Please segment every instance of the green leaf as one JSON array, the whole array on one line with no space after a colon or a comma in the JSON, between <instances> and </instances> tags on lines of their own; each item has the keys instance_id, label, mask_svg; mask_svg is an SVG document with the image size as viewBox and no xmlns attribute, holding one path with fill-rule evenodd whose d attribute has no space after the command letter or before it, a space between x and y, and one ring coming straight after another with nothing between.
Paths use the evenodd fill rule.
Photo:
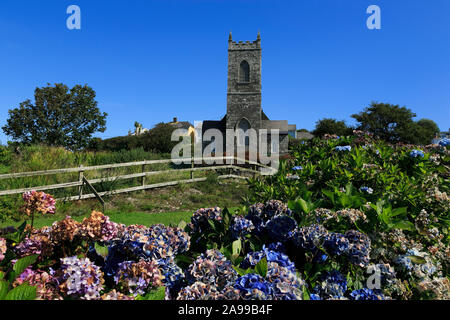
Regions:
<instances>
[{"instance_id":1,"label":"green leaf","mask_svg":"<svg viewBox=\"0 0 450 320\"><path fill-rule=\"evenodd\" d=\"M258 274L264 278L265 278L267 274L268 268L267 258L265 257L255 266L255 270L257 274Z\"/></svg>"},{"instance_id":2,"label":"green leaf","mask_svg":"<svg viewBox=\"0 0 450 320\"><path fill-rule=\"evenodd\" d=\"M407 256L413 263L420 264L425 264L426 262L426 261L423 257L412 255L408 256Z\"/></svg>"},{"instance_id":3,"label":"green leaf","mask_svg":"<svg viewBox=\"0 0 450 320\"><path fill-rule=\"evenodd\" d=\"M4 281L0 281L0 300L3 300L6 295L8 293L8 289L9 285L8 282Z\"/></svg>"},{"instance_id":4,"label":"green leaf","mask_svg":"<svg viewBox=\"0 0 450 320\"><path fill-rule=\"evenodd\" d=\"M391 217L396 217L394 216L402 215L407 213L407 207L400 207L402 208L397 208L392 210Z\"/></svg>"},{"instance_id":5,"label":"green leaf","mask_svg":"<svg viewBox=\"0 0 450 320\"><path fill-rule=\"evenodd\" d=\"M19 276L23 273L26 268L35 263L38 257L38 255L31 255L20 259L14 264L13 269L13 273L12 271L8 279L12 282Z\"/></svg>"},{"instance_id":6,"label":"green leaf","mask_svg":"<svg viewBox=\"0 0 450 320\"><path fill-rule=\"evenodd\" d=\"M235 241L232 244L232 255L237 255L237 256L241 253L242 247L242 243L240 239Z\"/></svg>"},{"instance_id":7,"label":"green leaf","mask_svg":"<svg viewBox=\"0 0 450 320\"><path fill-rule=\"evenodd\" d=\"M145 300L147 300L160 301L165 300L165 294L166 288L163 286L150 292L145 296Z\"/></svg>"},{"instance_id":8,"label":"green leaf","mask_svg":"<svg viewBox=\"0 0 450 320\"><path fill-rule=\"evenodd\" d=\"M302 292L303 300L310 300L310 295L306 287L307 286L303 286Z\"/></svg>"},{"instance_id":9,"label":"green leaf","mask_svg":"<svg viewBox=\"0 0 450 320\"><path fill-rule=\"evenodd\" d=\"M391 230L392 228L396 229L400 229L410 231L415 231L415 227L414 224L409 221L402 221L395 223L391 225Z\"/></svg>"},{"instance_id":10,"label":"green leaf","mask_svg":"<svg viewBox=\"0 0 450 320\"><path fill-rule=\"evenodd\" d=\"M235 271L237 272L239 276L243 276L249 273L252 273L253 271L253 270L249 268L250 269L244 269L234 266L232 266Z\"/></svg>"},{"instance_id":11,"label":"green leaf","mask_svg":"<svg viewBox=\"0 0 450 320\"><path fill-rule=\"evenodd\" d=\"M8 292L8 293L5 298L5 300L35 300L36 296L36 287L29 286L29 285L25 283L19 286Z\"/></svg>"},{"instance_id":12,"label":"green leaf","mask_svg":"<svg viewBox=\"0 0 450 320\"><path fill-rule=\"evenodd\" d=\"M178 228L184 230L186 228L187 224L183 219L178 225Z\"/></svg>"}]
</instances>

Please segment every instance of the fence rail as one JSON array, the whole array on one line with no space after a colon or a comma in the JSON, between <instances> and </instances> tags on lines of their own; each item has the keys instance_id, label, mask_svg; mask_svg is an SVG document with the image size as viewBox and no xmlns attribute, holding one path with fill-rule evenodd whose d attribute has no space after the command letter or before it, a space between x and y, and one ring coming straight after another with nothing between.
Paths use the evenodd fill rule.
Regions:
<instances>
[{"instance_id":1,"label":"fence rail","mask_svg":"<svg viewBox=\"0 0 450 320\"><path fill-rule=\"evenodd\" d=\"M38 191L43 191L78 187L78 194L74 196L70 196L57 200L72 201L96 198L105 206L105 201L101 198L106 195L111 195L165 187L183 184L206 181L208 178L194 178L194 172L222 170L225 169L229 170L229 174L220 175L218 178L223 179L233 178L238 179L249 179L239 174L233 174L233 171L240 173L243 172L251 173L255 176L260 174L259 169L271 170L273 169L260 163L242 159L235 157L216 157L214 158L189 158L191 168L150 171L145 171L147 165L162 164L172 163L172 159L142 161L95 166L59 169L29 172L13 173L0 175L0 180L7 179L15 179L27 177L45 176L52 175L70 173L78 173L78 181L49 185L32 187L10 190L0 190L0 196L20 194L33 190ZM85 176L85 172L132 167L136 167L141 166L143 172L88 180ZM98 183L122 180L134 179L141 178L141 185L138 186L102 192L97 192L93 185ZM190 172L190 179L178 180L152 184L146 184L146 177L164 174ZM222 162L231 160L233 164L213 165L209 166L195 167L195 165L201 161L203 166L205 162L221 160ZM82 194L85 186L86 186L93 192L88 194ZM251 166L252 168L241 167L239 164L245 164Z\"/></svg>"}]
</instances>

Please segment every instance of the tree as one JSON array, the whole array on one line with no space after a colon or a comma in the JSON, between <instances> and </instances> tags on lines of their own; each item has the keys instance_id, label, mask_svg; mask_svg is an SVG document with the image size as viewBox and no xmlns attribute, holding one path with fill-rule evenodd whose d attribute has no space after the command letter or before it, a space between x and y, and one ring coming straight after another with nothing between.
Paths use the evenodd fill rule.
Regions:
<instances>
[{"instance_id":1,"label":"tree","mask_svg":"<svg viewBox=\"0 0 450 320\"><path fill-rule=\"evenodd\" d=\"M335 119L329 118L326 118L319 120L316 124L315 130L311 133L316 136L321 137L326 134L335 134L339 136L343 136L350 135L352 132L352 128L348 127L345 122L346 121L338 121Z\"/></svg>"},{"instance_id":2,"label":"tree","mask_svg":"<svg viewBox=\"0 0 450 320\"><path fill-rule=\"evenodd\" d=\"M52 87L49 83L47 87L36 88L35 93L35 101L34 105L30 100L23 101L18 108L9 110L9 117L6 125L2 128L5 134L11 137L15 141L27 144L45 144L51 146L62 146L72 150L77 150L86 147L95 132L104 132L106 129L106 113L101 113L97 106L96 95L95 91L87 85L83 86L77 85L70 90L65 84L56 84Z\"/></svg>"},{"instance_id":3,"label":"tree","mask_svg":"<svg viewBox=\"0 0 450 320\"><path fill-rule=\"evenodd\" d=\"M412 118L416 116L410 109L396 105L374 102L362 112L358 114L353 114L352 118L356 119L359 123L358 129L372 133L376 136L386 141L394 143L402 141L404 142L408 142L408 131L412 129L413 123Z\"/></svg>"},{"instance_id":4,"label":"tree","mask_svg":"<svg viewBox=\"0 0 450 320\"><path fill-rule=\"evenodd\" d=\"M422 119L416 122L412 119L417 116L410 109L396 105L374 102L361 113L352 115L359 123L358 130L367 131L384 140L393 143L400 142L416 144L428 144L440 130L434 121L427 119Z\"/></svg>"},{"instance_id":5,"label":"tree","mask_svg":"<svg viewBox=\"0 0 450 320\"><path fill-rule=\"evenodd\" d=\"M423 144L430 144L435 137L440 133L440 130L438 126L433 120L427 119L422 119L417 122L418 127L420 128L420 132L419 137L420 139L418 143Z\"/></svg>"}]
</instances>

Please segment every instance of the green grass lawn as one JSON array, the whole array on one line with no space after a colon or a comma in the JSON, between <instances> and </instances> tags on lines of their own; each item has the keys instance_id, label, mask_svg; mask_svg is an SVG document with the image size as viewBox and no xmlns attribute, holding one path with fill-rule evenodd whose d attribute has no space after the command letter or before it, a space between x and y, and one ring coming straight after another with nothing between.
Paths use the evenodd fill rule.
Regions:
<instances>
[{"instance_id":1,"label":"green grass lawn","mask_svg":"<svg viewBox=\"0 0 450 320\"><path fill-rule=\"evenodd\" d=\"M168 212L152 214L143 212L128 212L124 213L119 211L108 211L107 214L113 222L120 223L127 225L131 225L136 224L148 226L156 224L173 225L177 225L182 221L189 222L193 212ZM36 217L34 225L37 229L45 226L51 226L56 221L61 220L65 217L59 216ZM10 226L19 227L24 221L19 222L11 221L6 221L4 222L0 222L0 228L4 228ZM84 216L72 217L75 220L80 222L89 215L82 215ZM239 208L230 208L230 212L233 212ZM31 223L30 219L27 223Z\"/></svg>"}]
</instances>

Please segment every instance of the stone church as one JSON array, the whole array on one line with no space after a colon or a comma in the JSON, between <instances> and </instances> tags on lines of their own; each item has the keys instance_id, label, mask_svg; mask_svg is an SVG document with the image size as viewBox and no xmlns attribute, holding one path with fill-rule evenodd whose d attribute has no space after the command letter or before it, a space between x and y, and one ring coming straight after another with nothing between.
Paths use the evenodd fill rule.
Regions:
<instances>
[{"instance_id":1,"label":"stone church","mask_svg":"<svg viewBox=\"0 0 450 320\"><path fill-rule=\"evenodd\" d=\"M262 111L261 76L262 55L261 42L261 37L259 33L255 41L237 42L232 40L232 34L230 33L228 44L228 80L227 103L227 113L223 119L219 121L203 121L202 131L203 135L208 129L218 129L225 135L226 129L242 129L244 132L251 128L259 132L260 129L267 129L269 133L271 129L278 129L280 142L279 145L279 154L286 154L288 151L288 146L289 136L296 137L296 125L289 125L287 120L270 120L266 114ZM248 138L244 143L248 146ZM224 141L224 151L225 149L226 141Z\"/></svg>"}]
</instances>

